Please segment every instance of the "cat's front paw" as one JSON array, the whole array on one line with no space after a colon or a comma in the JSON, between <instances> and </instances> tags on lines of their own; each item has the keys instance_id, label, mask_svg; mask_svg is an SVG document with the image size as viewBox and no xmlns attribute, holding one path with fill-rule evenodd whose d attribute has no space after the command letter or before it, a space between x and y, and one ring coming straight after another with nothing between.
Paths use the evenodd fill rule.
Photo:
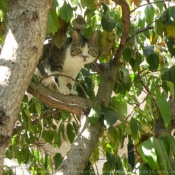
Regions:
<instances>
[{"instance_id":1,"label":"cat's front paw","mask_svg":"<svg viewBox=\"0 0 175 175\"><path fill-rule=\"evenodd\" d=\"M70 94L75 95L77 96L78 94L78 92L72 89L70 90Z\"/></svg>"},{"instance_id":2,"label":"cat's front paw","mask_svg":"<svg viewBox=\"0 0 175 175\"><path fill-rule=\"evenodd\" d=\"M64 88L60 88L58 89L61 94L65 95L69 95L70 94L70 90L66 87Z\"/></svg>"},{"instance_id":3,"label":"cat's front paw","mask_svg":"<svg viewBox=\"0 0 175 175\"><path fill-rule=\"evenodd\" d=\"M51 88L52 87L57 89L58 87L53 77L47 77L49 78L44 78L41 82L43 85L49 88Z\"/></svg>"}]
</instances>

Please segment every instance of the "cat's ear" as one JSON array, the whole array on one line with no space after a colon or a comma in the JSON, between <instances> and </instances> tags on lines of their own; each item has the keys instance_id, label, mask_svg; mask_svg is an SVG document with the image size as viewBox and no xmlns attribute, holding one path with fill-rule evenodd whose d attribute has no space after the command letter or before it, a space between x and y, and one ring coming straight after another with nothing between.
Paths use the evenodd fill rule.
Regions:
<instances>
[{"instance_id":1,"label":"cat's ear","mask_svg":"<svg viewBox=\"0 0 175 175\"><path fill-rule=\"evenodd\" d=\"M80 42L82 39L81 35L75 30L74 30L72 34L72 41L73 43Z\"/></svg>"},{"instance_id":2,"label":"cat's ear","mask_svg":"<svg viewBox=\"0 0 175 175\"><path fill-rule=\"evenodd\" d=\"M98 41L98 32L97 31L93 33L89 39L90 42L96 45L97 45Z\"/></svg>"}]
</instances>

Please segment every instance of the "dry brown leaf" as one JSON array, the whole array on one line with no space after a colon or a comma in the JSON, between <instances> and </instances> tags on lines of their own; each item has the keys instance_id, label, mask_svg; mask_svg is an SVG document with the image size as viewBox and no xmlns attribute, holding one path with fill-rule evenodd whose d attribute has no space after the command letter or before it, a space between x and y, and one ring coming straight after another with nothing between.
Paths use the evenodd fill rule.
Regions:
<instances>
[{"instance_id":1,"label":"dry brown leaf","mask_svg":"<svg viewBox=\"0 0 175 175\"><path fill-rule=\"evenodd\" d=\"M86 28L86 23L84 18L80 15L78 15L77 18L74 19L72 23L73 24L73 28L76 29L78 29L82 31Z\"/></svg>"},{"instance_id":2,"label":"dry brown leaf","mask_svg":"<svg viewBox=\"0 0 175 175\"><path fill-rule=\"evenodd\" d=\"M65 43L67 39L67 29L69 25L69 23L68 23L62 19L60 17L59 20L60 26L58 30L55 34L55 35L52 36L52 41L53 43L58 49L62 47Z\"/></svg>"},{"instance_id":3,"label":"dry brown leaf","mask_svg":"<svg viewBox=\"0 0 175 175\"><path fill-rule=\"evenodd\" d=\"M108 55L109 56L115 45L115 35L114 31L110 32L103 31L101 39L101 53L107 60Z\"/></svg>"}]
</instances>

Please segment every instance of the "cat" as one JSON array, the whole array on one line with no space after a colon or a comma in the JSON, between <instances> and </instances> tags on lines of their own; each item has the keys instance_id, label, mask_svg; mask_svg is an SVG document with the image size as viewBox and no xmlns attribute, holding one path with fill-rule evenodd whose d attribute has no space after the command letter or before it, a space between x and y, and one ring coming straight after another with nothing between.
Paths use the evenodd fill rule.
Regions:
<instances>
[{"instance_id":1,"label":"cat","mask_svg":"<svg viewBox=\"0 0 175 175\"><path fill-rule=\"evenodd\" d=\"M67 38L66 42L63 47L59 49L51 43L44 45L44 50L43 55L38 64L35 72L42 80L42 84L43 84L48 87L56 86L56 87L61 94L66 95L72 94L73 95L78 95L77 91L75 89L74 91L74 86L75 80L82 67L86 64L93 62L98 56L98 33L97 31L93 33L89 39L86 39L79 34L75 29L72 34L72 37L68 38ZM57 78L58 83L57 85L56 80ZM55 74L59 74L59 76L55 75ZM56 76L48 76L50 75L54 75ZM46 77L48 78L43 78Z\"/></svg>"}]
</instances>

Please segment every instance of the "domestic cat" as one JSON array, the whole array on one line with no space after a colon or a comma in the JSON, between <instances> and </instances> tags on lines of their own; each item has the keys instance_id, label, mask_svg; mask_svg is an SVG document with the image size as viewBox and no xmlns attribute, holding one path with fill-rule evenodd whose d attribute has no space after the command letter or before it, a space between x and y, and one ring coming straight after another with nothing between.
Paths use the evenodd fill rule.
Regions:
<instances>
[{"instance_id":1,"label":"domestic cat","mask_svg":"<svg viewBox=\"0 0 175 175\"><path fill-rule=\"evenodd\" d=\"M64 95L68 95L70 94L74 95L78 95L77 91L74 90L74 86L75 80L82 67L86 64L93 62L98 56L98 32L94 32L90 38L88 39L83 38L75 29L72 34L72 37L67 39L66 43L64 45L61 49L59 49L51 43L45 45L43 55L38 64L37 68L35 72L41 79L42 77L42 82L46 87L56 86L59 92ZM58 85L55 80L56 78L58 81ZM58 76L54 74L59 74L59 76ZM50 75L55 75L53 76L48 76ZM43 78L46 77L48 78Z\"/></svg>"}]
</instances>

